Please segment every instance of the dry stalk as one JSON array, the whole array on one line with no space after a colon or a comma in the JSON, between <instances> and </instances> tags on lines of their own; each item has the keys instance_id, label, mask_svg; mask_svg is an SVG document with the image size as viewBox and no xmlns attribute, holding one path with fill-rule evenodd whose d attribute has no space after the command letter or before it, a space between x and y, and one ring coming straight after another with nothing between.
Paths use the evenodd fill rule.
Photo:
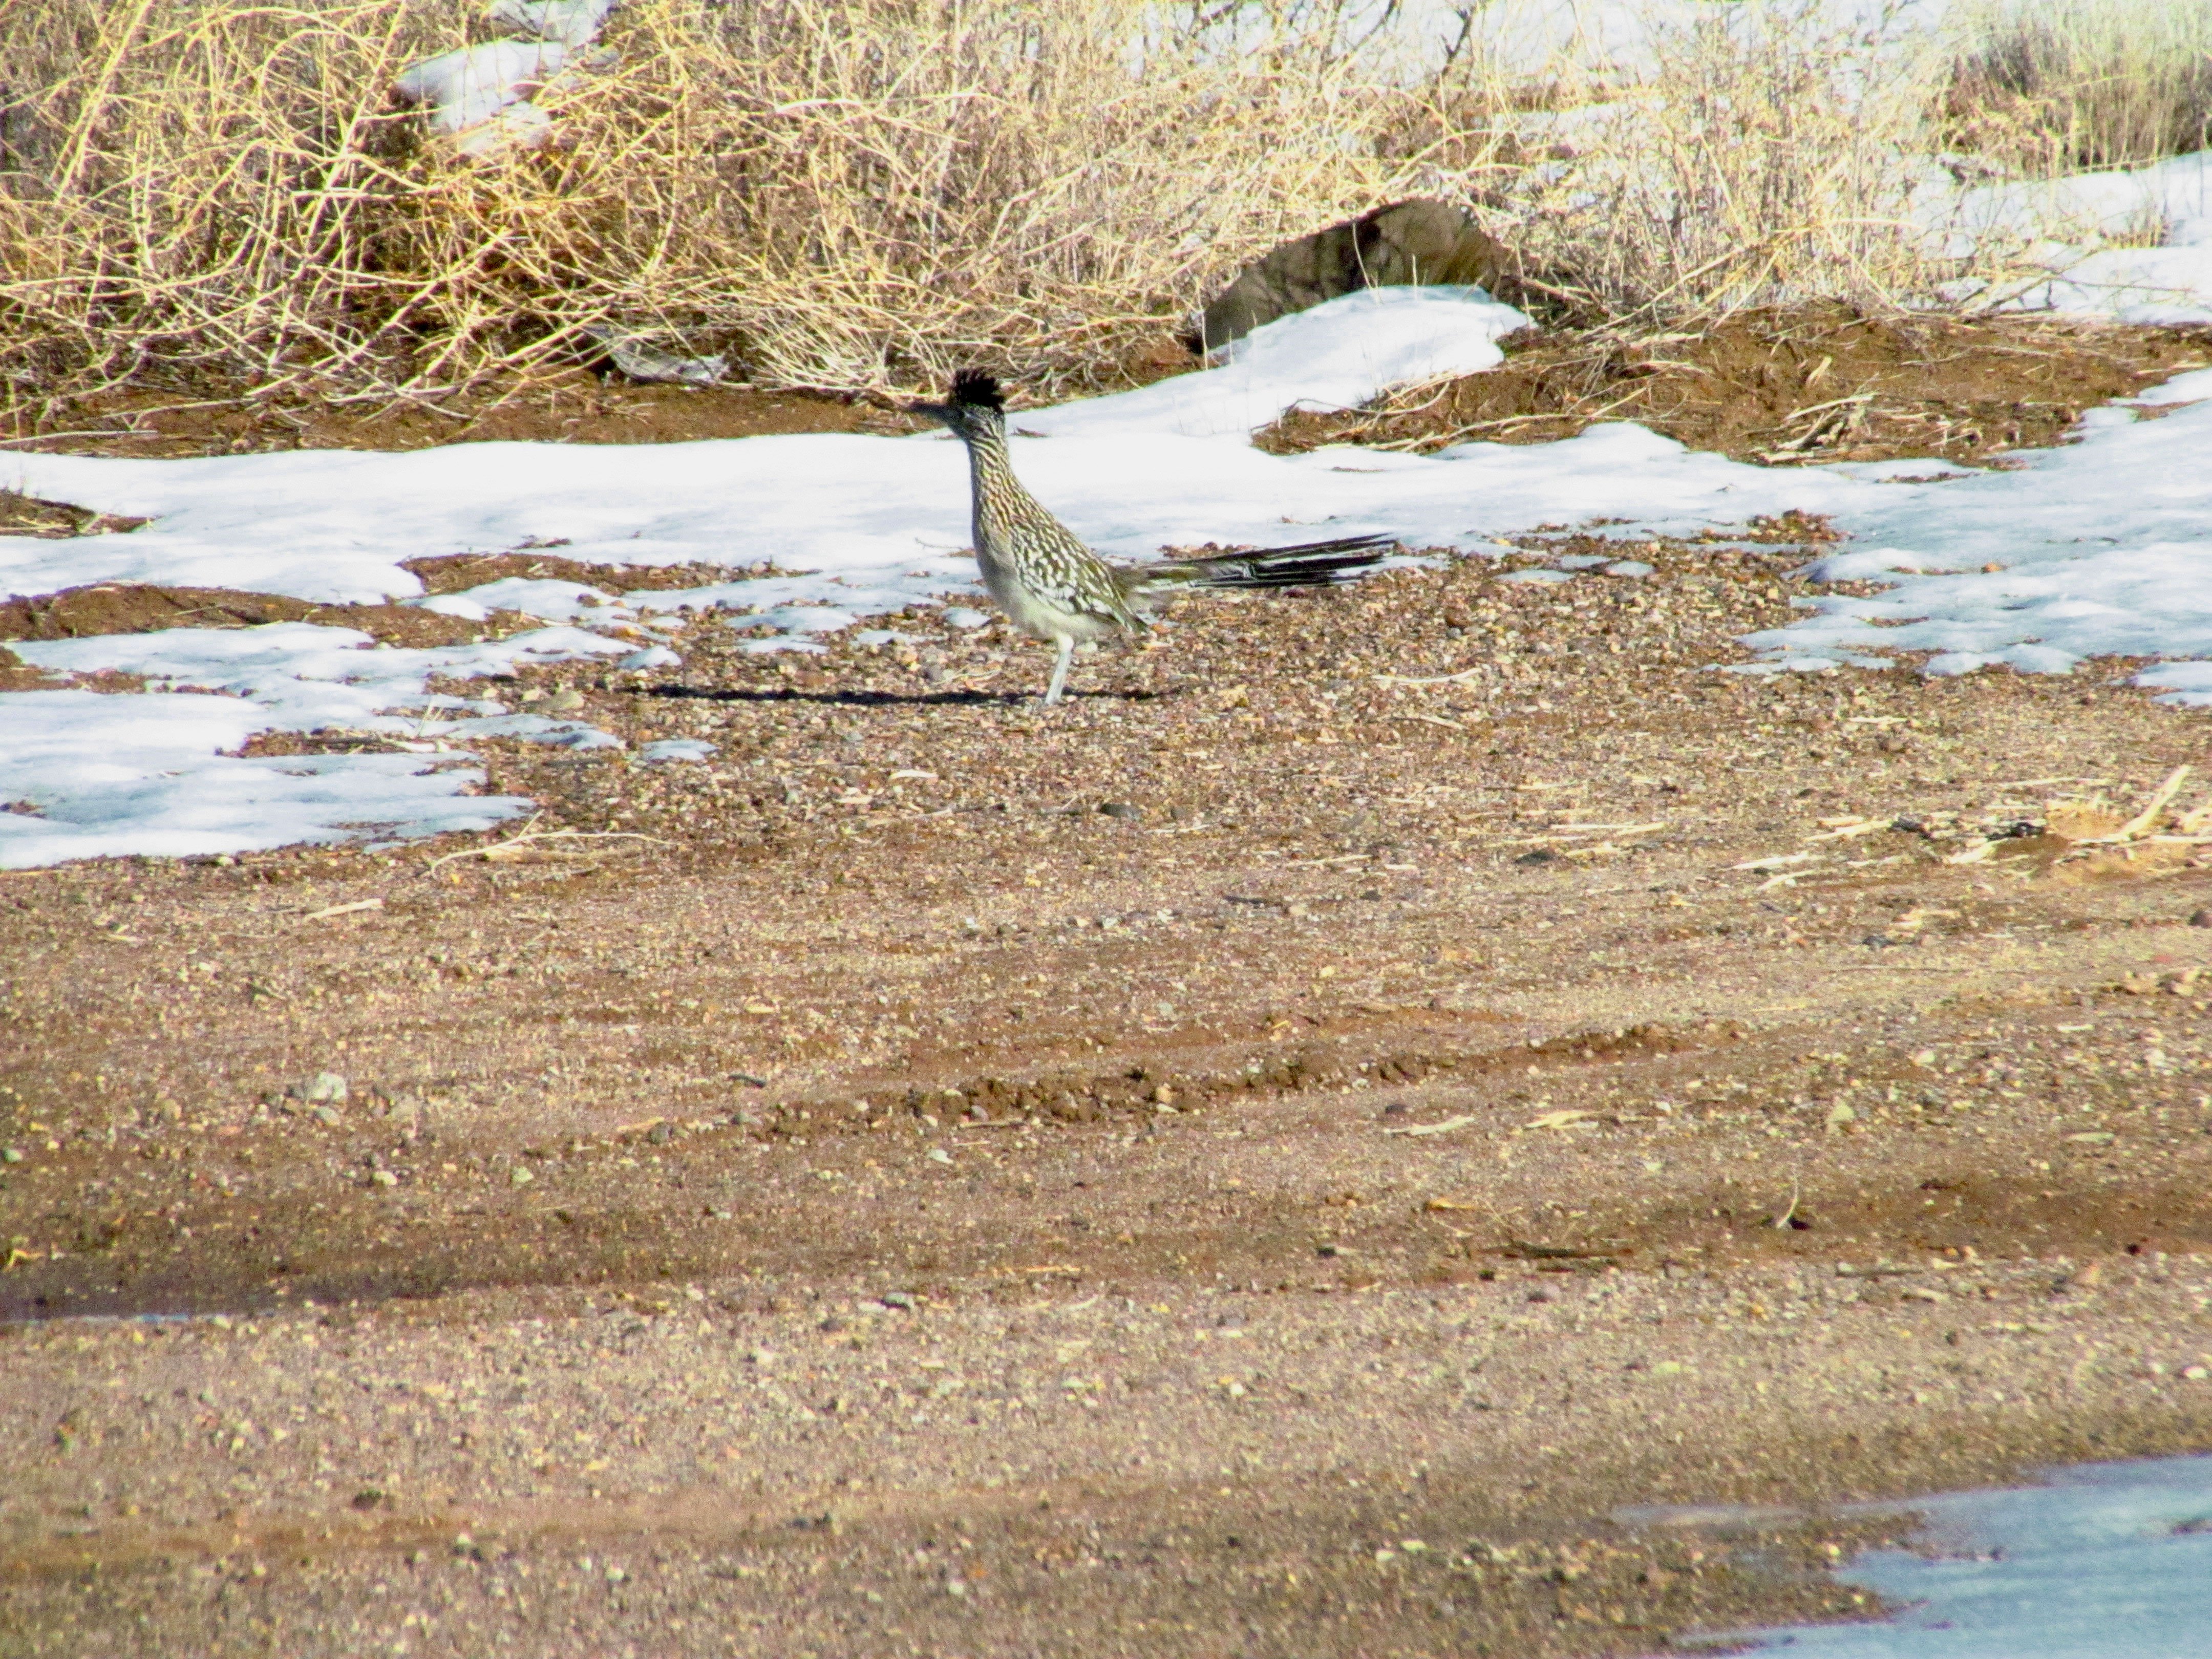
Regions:
<instances>
[{"instance_id":1,"label":"dry stalk","mask_svg":"<svg viewBox=\"0 0 2212 1659\"><path fill-rule=\"evenodd\" d=\"M585 330L606 324L736 357L762 383L892 392L933 380L961 360L1009 368L1037 395L1109 386L1134 348L1173 331L1237 266L1279 240L1414 193L1466 202L1524 259L1522 298L1558 318L1645 331L1817 295L1887 308L1927 301L1953 276L1913 222L1950 58L1882 21L1843 28L1814 0L1757 0L1643 23L1644 55L1624 67L1577 39L1539 63L1485 56L1486 24L1424 65L1415 34L1345 0L1066 0L1048 7L945 5L907 0L630 0L608 25L614 67L561 78L538 97L555 119L551 144L457 161L387 90L404 66L487 33L475 0L15 0L6 8L10 82L0 93L0 399L15 435L87 426L71 414L115 393L307 404L408 401L457 416L489 385L511 389L588 356Z\"/></svg>"},{"instance_id":2,"label":"dry stalk","mask_svg":"<svg viewBox=\"0 0 2212 1659\"><path fill-rule=\"evenodd\" d=\"M428 878L446 864L459 860L478 858L494 861L520 857L534 844L558 842L565 843L603 840L630 840L665 846L674 843L637 832L586 832L571 829L538 830L533 827L539 819L535 814L520 831L492 843L443 854L425 866L422 873Z\"/></svg>"}]
</instances>

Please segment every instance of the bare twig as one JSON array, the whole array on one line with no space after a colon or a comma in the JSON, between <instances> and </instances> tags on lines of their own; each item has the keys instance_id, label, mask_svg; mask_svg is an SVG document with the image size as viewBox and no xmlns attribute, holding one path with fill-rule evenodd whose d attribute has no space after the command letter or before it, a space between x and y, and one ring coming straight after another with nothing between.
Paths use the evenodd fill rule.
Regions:
<instances>
[{"instance_id":1,"label":"bare twig","mask_svg":"<svg viewBox=\"0 0 2212 1659\"><path fill-rule=\"evenodd\" d=\"M531 827L538 821L535 815L520 832L492 844L446 854L425 866L423 874L429 877L447 862L471 858L496 859L516 856L527 844L605 840L630 840L665 846L675 843L637 832L586 832L567 828L541 832Z\"/></svg>"}]
</instances>

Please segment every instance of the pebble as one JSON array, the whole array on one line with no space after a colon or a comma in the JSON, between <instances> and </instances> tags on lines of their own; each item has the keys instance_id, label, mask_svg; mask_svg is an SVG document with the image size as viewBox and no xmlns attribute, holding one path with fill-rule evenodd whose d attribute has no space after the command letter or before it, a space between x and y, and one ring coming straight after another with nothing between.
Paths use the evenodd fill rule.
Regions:
<instances>
[{"instance_id":1,"label":"pebble","mask_svg":"<svg viewBox=\"0 0 2212 1659\"><path fill-rule=\"evenodd\" d=\"M2189 916L2189 925L2194 927L2212 927L2212 908L2199 908Z\"/></svg>"},{"instance_id":2,"label":"pebble","mask_svg":"<svg viewBox=\"0 0 2212 1659\"><path fill-rule=\"evenodd\" d=\"M331 1105L319 1104L313 1108L311 1115L326 1127L337 1127L342 1121L342 1116Z\"/></svg>"},{"instance_id":3,"label":"pebble","mask_svg":"<svg viewBox=\"0 0 2212 1659\"><path fill-rule=\"evenodd\" d=\"M586 706L586 700L578 690L572 687L562 690L547 700L544 706L548 712L557 714L568 714L580 711Z\"/></svg>"},{"instance_id":4,"label":"pebble","mask_svg":"<svg viewBox=\"0 0 2212 1659\"><path fill-rule=\"evenodd\" d=\"M390 1188L398 1185L398 1176L392 1171L380 1169L371 1172L369 1179L373 1185L379 1188Z\"/></svg>"},{"instance_id":5,"label":"pebble","mask_svg":"<svg viewBox=\"0 0 2212 1659\"><path fill-rule=\"evenodd\" d=\"M914 1310L916 1300L910 1293L896 1291L883 1292L878 1299L886 1307L908 1311Z\"/></svg>"},{"instance_id":6,"label":"pebble","mask_svg":"<svg viewBox=\"0 0 2212 1659\"><path fill-rule=\"evenodd\" d=\"M1141 818L1144 809L1133 804L1121 801L1109 801L1101 805L1097 811L1103 815L1121 820L1131 821Z\"/></svg>"},{"instance_id":7,"label":"pebble","mask_svg":"<svg viewBox=\"0 0 2212 1659\"><path fill-rule=\"evenodd\" d=\"M294 1091L297 1098L312 1104L343 1104L350 1097L347 1078L325 1070L294 1086Z\"/></svg>"},{"instance_id":8,"label":"pebble","mask_svg":"<svg viewBox=\"0 0 2212 1659\"><path fill-rule=\"evenodd\" d=\"M517 1165L511 1169L509 1176L509 1185L519 1188L531 1184L535 1181L534 1174L526 1167Z\"/></svg>"}]
</instances>

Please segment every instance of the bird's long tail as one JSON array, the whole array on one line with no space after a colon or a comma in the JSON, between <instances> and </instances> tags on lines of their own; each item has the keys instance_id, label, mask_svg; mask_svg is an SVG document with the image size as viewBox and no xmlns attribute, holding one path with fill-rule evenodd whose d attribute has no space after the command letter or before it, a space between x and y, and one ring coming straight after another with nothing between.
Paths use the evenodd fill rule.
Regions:
<instances>
[{"instance_id":1,"label":"bird's long tail","mask_svg":"<svg viewBox=\"0 0 2212 1659\"><path fill-rule=\"evenodd\" d=\"M1397 543L1388 533L1329 539L1286 547L1116 568L1115 573L1126 597L1134 601L1160 598L1176 591L1196 589L1247 589L1333 584L1349 580L1380 562Z\"/></svg>"}]
</instances>

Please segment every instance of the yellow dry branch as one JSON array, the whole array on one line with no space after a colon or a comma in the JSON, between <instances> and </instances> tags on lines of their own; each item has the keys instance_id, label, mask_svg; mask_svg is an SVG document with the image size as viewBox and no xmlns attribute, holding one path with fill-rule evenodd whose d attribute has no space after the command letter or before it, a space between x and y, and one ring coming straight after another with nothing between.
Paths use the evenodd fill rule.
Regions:
<instances>
[{"instance_id":1,"label":"yellow dry branch","mask_svg":"<svg viewBox=\"0 0 2212 1659\"><path fill-rule=\"evenodd\" d=\"M763 384L907 390L976 357L1016 369L1032 394L1062 395L1111 383L1133 349L1174 329L1237 267L1279 240L1414 194L1463 203L1522 258L1532 302L1630 328L1820 296L1886 307L1932 301L1948 278L2001 276L1935 256L1915 217L1934 147L1960 126L1942 95L1978 49L1814 0L1652 10L1630 31L1644 48L1625 63L1577 35L1544 58L1504 57L1515 0L1486 9L1456 51L1354 0L1058 0L1052 6L876 0L629 0L605 27L612 63L557 76L535 97L552 118L550 142L462 160L392 97L393 78L409 64L492 35L477 0L20 0L4 8L9 83L0 131L0 386L19 434L110 388L421 404L577 360L588 327L657 331L677 347L732 352Z\"/></svg>"}]
</instances>

